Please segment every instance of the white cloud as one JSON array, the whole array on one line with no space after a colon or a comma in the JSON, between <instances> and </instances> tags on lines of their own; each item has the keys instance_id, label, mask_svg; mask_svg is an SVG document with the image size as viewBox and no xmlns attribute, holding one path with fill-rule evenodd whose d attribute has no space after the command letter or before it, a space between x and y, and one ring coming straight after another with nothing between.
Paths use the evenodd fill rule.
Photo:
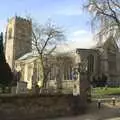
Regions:
<instances>
[{"instance_id":1,"label":"white cloud","mask_svg":"<svg viewBox=\"0 0 120 120\"><path fill-rule=\"evenodd\" d=\"M71 35L70 37L69 35L69 40L67 44L68 45L64 45L60 46L60 48L59 49L65 52L65 51L69 51L77 48L90 48L96 45L96 43L93 39L93 36L91 32L84 30L76 30L78 31L74 31Z\"/></svg>"},{"instance_id":2,"label":"white cloud","mask_svg":"<svg viewBox=\"0 0 120 120\"><path fill-rule=\"evenodd\" d=\"M88 31L84 30L80 30L73 32L73 36L79 36L80 35L90 33Z\"/></svg>"},{"instance_id":3,"label":"white cloud","mask_svg":"<svg viewBox=\"0 0 120 120\"><path fill-rule=\"evenodd\" d=\"M90 31L82 30L78 30L74 32L72 33L74 34L72 34L70 39L73 41L70 43L69 43L72 49L73 48L90 48L94 46L95 46L96 43L93 39L93 35Z\"/></svg>"},{"instance_id":4,"label":"white cloud","mask_svg":"<svg viewBox=\"0 0 120 120\"><path fill-rule=\"evenodd\" d=\"M81 15L82 13L82 9L81 11L80 7L72 5L68 6L64 6L57 10L56 11L55 13L59 15L72 16L77 15Z\"/></svg>"},{"instance_id":5,"label":"white cloud","mask_svg":"<svg viewBox=\"0 0 120 120\"><path fill-rule=\"evenodd\" d=\"M72 16L77 15L81 15L83 13L81 11L76 9L77 10L69 9L66 9L58 11L55 13L59 15Z\"/></svg>"}]
</instances>

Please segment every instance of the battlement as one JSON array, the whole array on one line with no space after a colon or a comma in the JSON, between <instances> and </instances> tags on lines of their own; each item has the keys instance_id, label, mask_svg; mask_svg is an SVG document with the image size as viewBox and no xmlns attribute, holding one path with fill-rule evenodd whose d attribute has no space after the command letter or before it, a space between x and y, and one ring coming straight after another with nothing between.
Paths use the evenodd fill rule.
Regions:
<instances>
[{"instance_id":1,"label":"battlement","mask_svg":"<svg viewBox=\"0 0 120 120\"><path fill-rule=\"evenodd\" d=\"M31 19L24 18L19 16L15 16L15 19L28 22L31 22Z\"/></svg>"},{"instance_id":2,"label":"battlement","mask_svg":"<svg viewBox=\"0 0 120 120\"><path fill-rule=\"evenodd\" d=\"M24 18L19 16L14 16L16 17L10 17L12 18L8 19L8 23L12 22L14 20L27 22L31 23L31 19Z\"/></svg>"}]
</instances>

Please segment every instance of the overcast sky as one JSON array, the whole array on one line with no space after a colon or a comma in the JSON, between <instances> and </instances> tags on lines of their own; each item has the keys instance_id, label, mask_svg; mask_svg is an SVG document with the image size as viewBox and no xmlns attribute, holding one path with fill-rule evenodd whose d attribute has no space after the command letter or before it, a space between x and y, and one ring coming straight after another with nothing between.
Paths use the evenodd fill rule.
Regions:
<instances>
[{"instance_id":1,"label":"overcast sky","mask_svg":"<svg viewBox=\"0 0 120 120\"><path fill-rule=\"evenodd\" d=\"M34 18L34 19L40 23L44 23L49 19L50 19L56 23L58 25L63 28L67 37L68 43L68 49L79 48L86 48L90 47L94 45L94 43L92 40L92 34L90 28L89 16L88 15L84 10L83 12L82 5L84 0L0 0L0 31L3 31L5 28L7 21L7 19L16 15L21 16L29 16L29 15Z\"/></svg>"}]
</instances>

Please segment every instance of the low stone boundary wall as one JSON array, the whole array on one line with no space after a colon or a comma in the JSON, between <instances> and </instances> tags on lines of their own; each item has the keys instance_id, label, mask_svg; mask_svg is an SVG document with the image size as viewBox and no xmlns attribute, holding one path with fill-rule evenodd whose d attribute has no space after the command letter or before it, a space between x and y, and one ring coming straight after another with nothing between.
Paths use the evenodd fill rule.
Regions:
<instances>
[{"instance_id":1,"label":"low stone boundary wall","mask_svg":"<svg viewBox=\"0 0 120 120\"><path fill-rule=\"evenodd\" d=\"M79 96L73 97L75 96L69 95L32 95L19 95L13 96L7 95L3 95L1 96L0 97L0 119L3 120L40 120L44 118L50 118L64 116L68 116L77 114L81 114L81 113L85 112L86 107L86 103L84 99L83 99Z\"/></svg>"}]
</instances>

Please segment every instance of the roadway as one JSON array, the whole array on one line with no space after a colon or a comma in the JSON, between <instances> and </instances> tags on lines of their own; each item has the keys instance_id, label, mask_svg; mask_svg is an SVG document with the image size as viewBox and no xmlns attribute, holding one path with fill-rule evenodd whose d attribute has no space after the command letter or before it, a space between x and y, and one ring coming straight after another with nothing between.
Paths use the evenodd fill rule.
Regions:
<instances>
[{"instance_id":1,"label":"roadway","mask_svg":"<svg viewBox=\"0 0 120 120\"><path fill-rule=\"evenodd\" d=\"M100 111L97 107L97 103L95 102L91 103L89 106L87 111L86 114L81 115L77 116L69 117L59 118L51 119L54 120L120 120L120 102L117 102L115 106L113 106L111 99L105 98L104 100L103 98L102 104ZM103 102L103 101L107 101L105 102Z\"/></svg>"}]
</instances>

